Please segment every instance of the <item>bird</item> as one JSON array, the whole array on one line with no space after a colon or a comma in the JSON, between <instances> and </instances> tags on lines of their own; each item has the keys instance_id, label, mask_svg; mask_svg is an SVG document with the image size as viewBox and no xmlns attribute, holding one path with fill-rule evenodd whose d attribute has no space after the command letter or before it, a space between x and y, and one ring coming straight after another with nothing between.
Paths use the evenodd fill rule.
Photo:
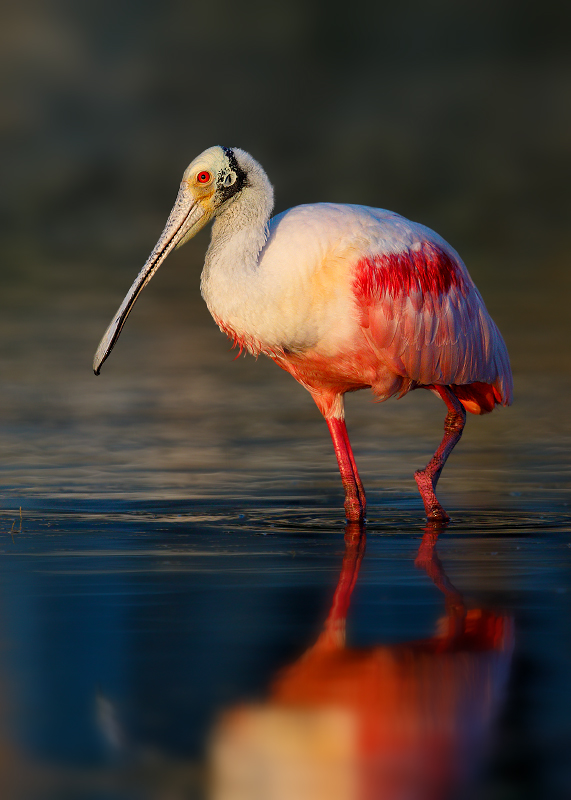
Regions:
<instances>
[{"instance_id":1,"label":"bird","mask_svg":"<svg viewBox=\"0 0 571 800\"><path fill-rule=\"evenodd\" d=\"M197 155L184 172L178 194L162 233L103 336L94 357L93 368L96 375L114 347L134 303L170 252L186 243L213 219L211 237L201 276L201 293L216 324L241 351L269 357L308 390L329 428L345 494L344 507L348 522L365 522L366 498L345 425L344 394L367 388L379 403L421 388L438 395L447 407L442 441L427 465L414 474L428 520L447 523L450 519L434 493L445 462L462 435L467 413L484 414L512 402L513 384L507 348L459 254L437 233L392 211L354 204L318 203L297 206L271 217L274 203L273 188L263 168L250 154L236 147L214 146Z\"/></svg>"}]
</instances>

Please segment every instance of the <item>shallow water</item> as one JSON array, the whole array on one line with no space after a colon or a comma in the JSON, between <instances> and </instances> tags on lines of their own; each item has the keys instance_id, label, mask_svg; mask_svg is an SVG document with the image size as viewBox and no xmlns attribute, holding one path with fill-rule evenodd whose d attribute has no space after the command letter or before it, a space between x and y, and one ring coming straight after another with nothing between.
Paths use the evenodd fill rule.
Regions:
<instances>
[{"instance_id":1,"label":"shallow water","mask_svg":"<svg viewBox=\"0 0 571 800\"><path fill-rule=\"evenodd\" d=\"M75 3L64 0L3 3L0 50L2 192L0 202L0 800L322 800L534 800L571 798L570 727L571 350L568 168L570 149L568 6L562 3L520 4L515 15L506 4L402 3L327 4L295 3ZM347 399L348 425L370 504L367 532L345 530L340 481L326 428L307 393L267 360L234 359L197 295L207 233L173 253L141 297L99 379L90 369L97 342L161 231L184 167L199 151L217 142L243 146L263 162L276 188L276 212L303 201L356 202L391 208L435 228L460 251L508 345L515 375L515 404L469 423L439 483L439 495L454 520L445 531L426 530L413 472L427 462L441 437L444 408L425 391L375 407L364 392Z\"/></svg>"},{"instance_id":2,"label":"shallow water","mask_svg":"<svg viewBox=\"0 0 571 800\"><path fill-rule=\"evenodd\" d=\"M206 797L205 748L219 714L241 704L264 704L277 675L314 643L324 623L343 558L343 527L337 509L294 508L278 499L270 506L252 503L219 505L207 502L109 502L97 510L90 501L30 502L21 513L2 513L1 676L4 792L15 786L26 797ZM460 519L439 536L437 551L444 575L462 596L468 609L486 609L514 620L515 644L508 678L486 732L486 752L471 783L474 798L564 796L570 779L567 751L570 699L568 678L570 629L571 512L562 509L546 511L516 503L502 511L463 511ZM445 610L445 598L424 569L413 566L423 533L420 515L391 506L372 508L365 555L347 619L347 646L353 649L390 646L431 638ZM457 796L470 796L465 785Z\"/></svg>"},{"instance_id":3,"label":"shallow water","mask_svg":"<svg viewBox=\"0 0 571 800\"><path fill-rule=\"evenodd\" d=\"M197 297L197 269L178 257L141 300L99 379L89 372L94 349L130 278L112 277L102 290L93 270L93 291L57 291L59 279L39 298L17 285L3 299L3 384L0 535L0 787L5 798L207 798L214 800L399 797L427 797L425 761L438 765L440 779L452 781L448 796L442 786L438 798L566 798L571 790L567 751L571 705L569 682L571 520L568 399L571 377L560 315L552 315L549 356L539 354L545 338L529 332L524 293L507 305L499 289L489 303L508 341L515 369L517 403L488 416L471 419L443 474L438 493L454 522L440 533L433 556L414 566L425 531L421 503L412 476L438 445L444 414L438 399L423 391L377 407L363 391L347 399L348 426L370 503L364 555L348 609L345 640L333 637L333 660L320 665L323 699L304 670L324 629L338 579L346 582L353 544L345 544L341 486L327 430L307 393L267 359L235 358ZM379 731L365 759L358 727L373 724L366 708L345 695L367 685L361 671L377 676L366 698L402 696L404 704L393 726L389 710L371 698L374 720L386 720L392 735ZM505 637L438 639L438 631L490 613ZM457 656L418 657L419 646L439 652L457 647ZM346 772L338 776L322 753L333 753ZM397 776L383 771L388 762L409 765ZM245 777L236 778L236 765L259 765ZM392 733L405 718L411 738ZM296 742L301 752L284 749L284 741ZM414 786L403 783L405 774L419 778ZM312 778L309 792L298 774ZM392 664L389 677L377 665ZM285 774L299 781L289 789Z\"/></svg>"}]
</instances>

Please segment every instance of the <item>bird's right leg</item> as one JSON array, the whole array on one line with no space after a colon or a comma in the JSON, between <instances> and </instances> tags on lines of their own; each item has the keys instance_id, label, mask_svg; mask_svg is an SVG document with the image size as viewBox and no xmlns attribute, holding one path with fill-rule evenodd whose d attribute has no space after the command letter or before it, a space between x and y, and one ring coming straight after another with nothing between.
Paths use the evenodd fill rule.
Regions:
<instances>
[{"instance_id":1,"label":"bird's right leg","mask_svg":"<svg viewBox=\"0 0 571 800\"><path fill-rule=\"evenodd\" d=\"M428 520L448 521L449 517L437 499L435 493L435 489L446 460L461 437L466 419L466 412L463 406L454 393L446 386L433 385L432 390L441 397L448 407L448 413L445 420L444 429L444 436L439 447L426 467L422 470L416 470L415 478L424 504Z\"/></svg>"},{"instance_id":2,"label":"bird's right leg","mask_svg":"<svg viewBox=\"0 0 571 800\"><path fill-rule=\"evenodd\" d=\"M345 493L345 506L347 521L360 523L364 521L366 509L366 501L364 489L356 466L344 419L344 401L343 394L332 391L309 389L311 395L326 421L330 432Z\"/></svg>"},{"instance_id":3,"label":"bird's right leg","mask_svg":"<svg viewBox=\"0 0 571 800\"><path fill-rule=\"evenodd\" d=\"M366 500L364 490L355 462L344 419L333 417L325 417L331 435L345 493L345 501L344 505L348 522L360 522L364 520L366 509Z\"/></svg>"}]
</instances>

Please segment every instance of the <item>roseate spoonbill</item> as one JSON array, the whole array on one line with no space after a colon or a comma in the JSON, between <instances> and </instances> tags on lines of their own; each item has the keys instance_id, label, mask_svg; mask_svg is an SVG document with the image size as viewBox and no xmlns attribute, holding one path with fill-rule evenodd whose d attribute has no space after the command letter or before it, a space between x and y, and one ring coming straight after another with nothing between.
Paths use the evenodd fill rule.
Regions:
<instances>
[{"instance_id":1,"label":"roseate spoonbill","mask_svg":"<svg viewBox=\"0 0 571 800\"><path fill-rule=\"evenodd\" d=\"M177 199L160 238L101 340L92 365L96 375L111 351L140 292L172 250L184 244L214 217L212 236L201 278L201 292L216 323L239 347L255 355L265 353L309 391L329 426L345 492L345 508L348 521L364 520L366 502L344 421L344 393L370 387L378 402L420 388L428 389L443 399L448 409L442 441L428 465L414 474L429 519L445 520L449 518L435 496L435 487L446 460L462 434L467 410L476 414L491 412L496 404L509 405L513 393L507 349L460 257L437 233L389 211L361 206L324 203L297 206L270 219L274 193L264 170L250 155L240 149L215 146L201 153L185 170Z\"/></svg>"}]
</instances>

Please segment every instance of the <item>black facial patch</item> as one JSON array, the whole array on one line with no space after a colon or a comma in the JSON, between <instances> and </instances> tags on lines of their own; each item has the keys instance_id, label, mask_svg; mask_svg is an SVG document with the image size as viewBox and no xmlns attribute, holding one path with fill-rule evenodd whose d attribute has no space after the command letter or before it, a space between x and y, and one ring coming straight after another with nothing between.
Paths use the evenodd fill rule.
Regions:
<instances>
[{"instance_id":1,"label":"black facial patch","mask_svg":"<svg viewBox=\"0 0 571 800\"><path fill-rule=\"evenodd\" d=\"M217 179L217 195L225 202L240 191L248 184L247 177L247 173L240 167L233 151L231 148L223 147L222 148L228 160L229 165L229 169L221 171ZM233 183L225 186L225 182L232 172L235 173L236 177Z\"/></svg>"}]
</instances>

